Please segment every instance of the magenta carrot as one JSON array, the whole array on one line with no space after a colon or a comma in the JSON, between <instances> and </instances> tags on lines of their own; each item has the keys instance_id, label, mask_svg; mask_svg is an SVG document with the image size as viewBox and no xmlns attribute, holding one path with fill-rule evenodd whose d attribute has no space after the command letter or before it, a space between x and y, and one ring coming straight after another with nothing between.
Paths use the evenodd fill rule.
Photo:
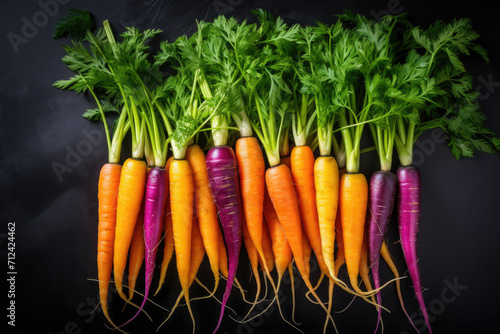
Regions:
<instances>
[{"instance_id":1,"label":"magenta carrot","mask_svg":"<svg viewBox=\"0 0 500 334\"><path fill-rule=\"evenodd\" d=\"M420 202L421 182L419 170L415 167L411 166L400 167L397 171L398 185L398 223L402 249L409 273L413 283L415 294L425 320L429 332L432 333L431 327L422 292L421 281L418 266L417 243L416 243L419 226L420 214Z\"/></svg>"},{"instance_id":2,"label":"magenta carrot","mask_svg":"<svg viewBox=\"0 0 500 334\"><path fill-rule=\"evenodd\" d=\"M242 209L239 191L238 179L235 154L230 146L216 146L209 150L206 160L210 183L216 205L218 210L228 254L228 274L226 286L222 301L220 316L216 327L214 333L218 330L222 321L226 304L229 298L237 269L242 240Z\"/></svg>"},{"instance_id":3,"label":"magenta carrot","mask_svg":"<svg viewBox=\"0 0 500 334\"><path fill-rule=\"evenodd\" d=\"M155 260L163 228L163 221L165 213L167 194L166 185L167 173L165 169L156 167L151 169L148 175L145 194L144 219L145 258L145 291L143 301L137 313L129 320L120 327L125 325L134 319L140 312L144 306L149 294L155 266Z\"/></svg>"},{"instance_id":4,"label":"magenta carrot","mask_svg":"<svg viewBox=\"0 0 500 334\"><path fill-rule=\"evenodd\" d=\"M368 220L368 253L375 290L380 287L380 281L379 266L380 252L388 227L392 214L395 199L397 178L395 174L389 171L377 171L372 176L370 182L369 201ZM375 332L377 332L381 318L381 308L378 308L378 317ZM380 291L377 294L377 303L381 305L381 296Z\"/></svg>"}]
</instances>

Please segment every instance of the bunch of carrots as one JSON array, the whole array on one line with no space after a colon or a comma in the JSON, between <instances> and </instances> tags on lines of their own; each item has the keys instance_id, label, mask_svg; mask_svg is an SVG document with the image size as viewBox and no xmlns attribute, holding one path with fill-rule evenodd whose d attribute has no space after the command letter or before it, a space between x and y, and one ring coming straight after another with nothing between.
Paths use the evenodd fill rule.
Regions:
<instances>
[{"instance_id":1,"label":"bunch of carrots","mask_svg":"<svg viewBox=\"0 0 500 334\"><path fill-rule=\"evenodd\" d=\"M62 60L75 75L53 85L92 96L98 108L85 111L84 118L103 121L110 158L100 171L98 190L98 217L97 256L99 291L102 310L111 327L122 331L143 309L152 291L160 292L173 256L181 289L174 308L184 299L195 329L189 293L200 267L206 254L214 280L212 289L206 289L214 299L222 276L226 279L219 318L212 332L216 333L220 325L234 285L245 294L236 277L241 248L245 247L257 285L257 295L243 321L251 320L251 312L259 300L261 285L259 267L275 294L268 307L276 302L285 323L300 331L296 324L286 320L277 297L283 275L296 269L307 288L307 297L325 311L324 332L331 323L337 332L331 312L334 285L372 305L377 313L374 331L378 333L384 309L380 290L392 282L397 285L400 303L412 326L419 331L405 311L399 284L401 278L385 244L387 229L396 206L401 246L417 300L429 332L431 328L424 302L418 267L417 240L420 212L420 173L412 164L413 143L426 130L439 127L446 132L451 153L457 158L472 156L475 151L494 153L500 149L500 140L485 126L471 79L460 57L474 52L488 61L486 51L476 41L478 36L467 19L435 22L426 29L411 24L404 15L383 17L379 22L347 11L333 23L310 26L291 25L263 10L256 10L254 23L221 16L210 22L197 22L197 31L191 36L181 36L173 42L161 41L159 51L153 52L148 43L162 31L127 28L117 40L107 20L97 32L83 26L82 17L88 20L88 13L74 10L62 24L67 31L87 29L83 41L74 40ZM109 317L107 301L111 276L119 296L138 311L131 319L119 325ZM381 167L369 180L359 171L362 153L375 149ZM395 279L382 284L379 271L380 254L394 273ZM132 302L138 276L144 263L144 291L139 304ZM312 283L310 261L314 255L322 273L316 284ZM324 302L316 292L323 279L329 280L328 302ZM163 253L156 290L152 290L158 251ZM373 137L373 145L361 147L363 134ZM339 278L339 270L346 264L348 283ZM394 147L401 166L393 173ZM123 142L130 141L131 152L122 153ZM364 290L358 283L358 276L363 280ZM128 266L128 281L123 281Z\"/></svg>"}]
</instances>

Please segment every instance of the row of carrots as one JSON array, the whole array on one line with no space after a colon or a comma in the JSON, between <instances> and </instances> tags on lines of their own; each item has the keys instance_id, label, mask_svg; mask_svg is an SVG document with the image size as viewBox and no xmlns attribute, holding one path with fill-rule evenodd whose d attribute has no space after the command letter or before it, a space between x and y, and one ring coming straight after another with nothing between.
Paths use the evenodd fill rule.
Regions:
<instances>
[{"instance_id":1,"label":"row of carrots","mask_svg":"<svg viewBox=\"0 0 500 334\"><path fill-rule=\"evenodd\" d=\"M295 266L307 288L308 297L326 312L325 331L330 322L337 330L331 314L333 285L373 305L378 314L375 332L379 329L383 309L380 290L395 280L402 308L415 329L419 331L405 311L399 287L399 274L384 241L393 210L396 204L401 245L415 294L430 333L431 329L424 302L417 263L417 236L420 213L420 173L412 164L412 147L417 137L427 129L438 126L446 131L453 146L460 140L457 150L481 139L483 145L476 150L498 150L500 143L492 133L457 132L457 113L476 113L475 93L463 85L469 78L461 69L463 64L452 54L472 50L487 57L476 43L470 22L458 20L448 24L438 22L427 30L416 27L410 28L405 16L388 16L379 22L346 11L335 24L312 27L291 26L265 11L256 10L257 23L240 22L222 15L211 23L197 22L197 32L190 37L182 36L172 43L161 41L159 52L151 56L147 42L161 31L127 28L117 43L108 20L98 32L87 31L88 48L78 42L66 47L63 61L76 75L70 79L57 81L56 87L91 94L99 107L86 113L87 118L103 120L109 149L109 162L102 167L99 178L98 275L102 311L111 325L120 331L141 312L151 292L157 254L164 245L157 292L162 288L173 253L182 290L175 306L184 298L195 329L189 291L206 253L214 279L213 296L218 287L221 275L227 280L215 333L220 326L234 284L243 290L236 277L241 248L245 246L258 287L254 307L260 294L259 266L270 284L281 314L281 307L277 298L283 274ZM139 309L131 319L118 326L112 321L106 306L111 275L120 298ZM380 170L367 179L359 170L361 153L374 148L380 160ZM132 303L136 280L145 262L145 291L141 305ZM389 265L396 279L382 285L378 268L380 254ZM329 280L329 303L324 303L315 291L324 277ZM315 254L322 276L315 286L311 281L310 259ZM122 141L131 137L132 155L120 165ZM366 124L374 140L372 148L361 148L361 139ZM401 167L392 173L393 147L397 150ZM105 114L116 112L112 137ZM340 267L346 265L349 283L338 278ZM128 263L128 297L124 291L124 273ZM460 33L468 36L467 43L455 40ZM357 284L360 275L367 289L363 290ZM474 117L463 117L459 121L470 122ZM276 268L277 280L271 274Z\"/></svg>"}]
</instances>

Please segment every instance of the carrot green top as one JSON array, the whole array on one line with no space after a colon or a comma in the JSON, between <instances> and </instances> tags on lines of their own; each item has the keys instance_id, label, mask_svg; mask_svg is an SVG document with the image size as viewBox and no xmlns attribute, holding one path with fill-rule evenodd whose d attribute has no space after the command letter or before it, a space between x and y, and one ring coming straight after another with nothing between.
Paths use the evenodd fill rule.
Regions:
<instances>
[{"instance_id":1,"label":"carrot green top","mask_svg":"<svg viewBox=\"0 0 500 334\"><path fill-rule=\"evenodd\" d=\"M500 140L484 124L485 116L480 112L477 98L479 93L472 89L472 76L466 72L464 64L460 59L460 55L468 55L473 51L489 62L485 49L475 41L480 37L473 29L469 19L455 19L447 24L439 20L430 25L428 29L423 29L417 26L407 30L405 40L409 41L411 48L407 55L406 62L398 69L406 90L410 92L404 95L412 96L409 85L422 85L424 89L433 85L440 92L433 98L425 99L423 106L413 109L408 117L399 117L396 128L396 146L402 165L410 165L412 161L412 147L419 135L428 129L439 127L446 132L451 152L455 158L472 157L475 150L490 153L497 152L500 148ZM395 96L401 99L405 96Z\"/></svg>"},{"instance_id":2,"label":"carrot green top","mask_svg":"<svg viewBox=\"0 0 500 334\"><path fill-rule=\"evenodd\" d=\"M239 130L240 136L256 135L262 143L271 166L279 163L281 151L286 153L290 128L296 145L318 146L321 155L330 155L332 146L339 165L346 165L347 172L359 172L361 151L361 139L365 125L369 125L382 170L390 170L395 145L402 166L412 164L414 142L425 130L438 127L446 132L453 157L470 157L477 151L494 153L500 150L500 140L484 123L485 119L477 102L478 92L472 89L473 78L466 70L461 56L477 53L488 62L486 51L476 42L479 36L468 19L455 19L448 23L437 20L426 29L412 25L403 15L383 17L378 21L347 11L336 23L329 25L318 23L313 27L290 26L263 10L255 10L258 23L238 22L220 15L213 23L197 22L197 32L190 37L181 36L173 43L162 41L152 63L148 42L161 30L127 28L116 41L108 21L104 21L103 28L93 33L94 25L87 11L73 11L57 25L55 38L70 34L73 39L84 38L87 44L74 40L72 46L63 46L66 52L63 61L75 74L71 79L58 81L53 85L59 88L91 93L98 107L87 111L83 115L90 120L103 120L110 162L119 162L123 138L130 131L132 142L132 158L142 158L145 152L149 165L164 166L171 142L175 158L183 158L187 146L204 130L211 130L213 145L226 145L231 130ZM118 113L112 138L105 114L114 111ZM168 65L167 73L176 72L165 78L160 68Z\"/></svg>"},{"instance_id":3,"label":"carrot green top","mask_svg":"<svg viewBox=\"0 0 500 334\"><path fill-rule=\"evenodd\" d=\"M250 122L256 135L261 142L266 153L270 166L277 166L280 162L280 145L283 141L281 134L284 130L294 111L294 105L291 79L292 81L293 70L291 63L290 50L296 37L299 27L298 25L289 26L280 18L275 18L269 13L262 10L254 11L260 24L255 31L258 37L256 42L257 48L248 48L248 54L239 56L249 57L251 64L245 72L244 79L244 85L247 96L247 101Z\"/></svg>"}]
</instances>

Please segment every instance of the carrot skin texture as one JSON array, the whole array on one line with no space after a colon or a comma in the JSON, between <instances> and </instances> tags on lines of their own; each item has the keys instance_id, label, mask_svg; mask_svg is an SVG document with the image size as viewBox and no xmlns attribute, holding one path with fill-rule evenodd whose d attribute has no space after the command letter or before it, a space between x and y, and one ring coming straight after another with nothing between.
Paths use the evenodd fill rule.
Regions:
<instances>
[{"instance_id":1,"label":"carrot skin texture","mask_svg":"<svg viewBox=\"0 0 500 334\"><path fill-rule=\"evenodd\" d=\"M265 164L263 154L256 137L244 137L238 139L236 143L235 150L239 175L241 197L243 212L245 216L245 220L248 226L248 231L253 243L261 258L263 255L262 245L263 213L265 178Z\"/></svg>"},{"instance_id":2,"label":"carrot skin texture","mask_svg":"<svg viewBox=\"0 0 500 334\"><path fill-rule=\"evenodd\" d=\"M98 186L98 228L97 259L99 287L99 295L103 312L108 321L115 327L109 316L107 306L108 288L112 271L115 234L117 203L117 198L122 166L118 164L107 163L101 168Z\"/></svg>"},{"instance_id":3,"label":"carrot skin texture","mask_svg":"<svg viewBox=\"0 0 500 334\"><path fill-rule=\"evenodd\" d=\"M114 268L113 273L117 290L122 299L128 300L122 290L123 275L126 265L128 252L142 202L145 189L147 172L147 167L145 162L137 159L129 158L124 163L122 169L118 194L116 226L114 248L114 258L113 262Z\"/></svg>"},{"instance_id":4,"label":"carrot skin texture","mask_svg":"<svg viewBox=\"0 0 500 334\"><path fill-rule=\"evenodd\" d=\"M369 261L375 289L380 288L380 281L379 264L381 248L385 237L392 214L395 200L397 182L397 178L395 174L389 171L377 171L372 176L370 180L369 201L369 207L367 220ZM375 332L377 332L381 317L381 310L379 307L378 312L378 317ZM378 304L381 304L381 295L379 290L376 295Z\"/></svg>"},{"instance_id":5,"label":"carrot skin texture","mask_svg":"<svg viewBox=\"0 0 500 334\"><path fill-rule=\"evenodd\" d=\"M331 276L336 276L334 272L334 254L335 232L335 223L338 209L339 187L339 174L337 164L334 157L317 157L314 167L314 173L316 192L316 202L318 213L318 219L321 238L322 251L324 260Z\"/></svg>"},{"instance_id":6,"label":"carrot skin texture","mask_svg":"<svg viewBox=\"0 0 500 334\"><path fill-rule=\"evenodd\" d=\"M368 195L368 185L365 176L360 173L346 173L341 176L340 183L340 196L339 203L343 236L345 260L350 281L353 288L357 289L357 277L359 273L359 265L364 234Z\"/></svg>"},{"instance_id":7,"label":"carrot skin texture","mask_svg":"<svg viewBox=\"0 0 500 334\"><path fill-rule=\"evenodd\" d=\"M227 302L230 295L238 264L242 240L242 206L239 192L239 188L236 157L232 148L228 146L218 146L210 149L206 160L210 183L215 202L218 210L228 254L228 276L221 306L221 311L218 323L213 333L217 331L221 324Z\"/></svg>"},{"instance_id":8,"label":"carrot skin texture","mask_svg":"<svg viewBox=\"0 0 500 334\"><path fill-rule=\"evenodd\" d=\"M416 296L430 334L432 334L432 331L422 292L420 275L418 267L417 242L417 236L419 228L420 212L420 202L421 184L420 171L415 167L409 166L398 168L397 172L398 186L398 223L400 238L404 256L413 284Z\"/></svg>"},{"instance_id":9,"label":"carrot skin texture","mask_svg":"<svg viewBox=\"0 0 500 334\"><path fill-rule=\"evenodd\" d=\"M161 233L163 229L163 225L166 207L167 193L166 181L168 178L166 169L161 168L153 168L150 172L148 178L145 199L144 235L145 239L146 285L146 294L148 293L151 283L155 266L155 261L158 248L161 238Z\"/></svg>"}]
</instances>

